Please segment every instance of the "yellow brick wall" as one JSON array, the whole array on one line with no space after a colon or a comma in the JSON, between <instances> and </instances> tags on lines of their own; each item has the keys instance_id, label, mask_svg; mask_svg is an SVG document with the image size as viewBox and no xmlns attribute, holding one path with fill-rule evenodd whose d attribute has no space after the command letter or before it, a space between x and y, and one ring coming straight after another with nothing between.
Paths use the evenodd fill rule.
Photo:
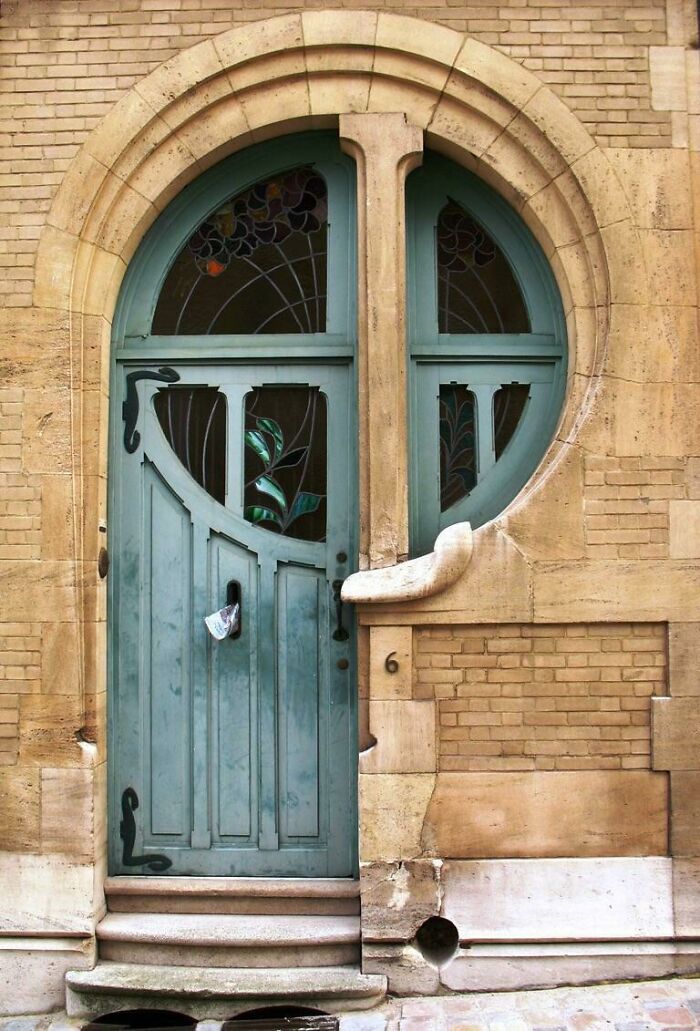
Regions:
<instances>
[{"instance_id":1,"label":"yellow brick wall","mask_svg":"<svg viewBox=\"0 0 700 1031\"><path fill-rule=\"evenodd\" d=\"M585 463L584 523L586 550L590 558L662 559L669 557L669 501L689 498L687 484L687 460L673 457L612 457L587 455Z\"/></svg>"},{"instance_id":2,"label":"yellow brick wall","mask_svg":"<svg viewBox=\"0 0 700 1031\"><path fill-rule=\"evenodd\" d=\"M181 50L235 25L301 9L329 6L368 7L429 19L468 33L519 61L555 90L585 124L600 144L618 147L668 147L672 141L672 113L651 108L649 47L665 46L671 39L667 0L622 0L564 3L559 0L511 0L506 5L490 0L465 4L448 0L411 4L351 0L327 5L311 0L122 0L3 0L0 24L0 66L3 70L0 121L0 299L10 305L30 305L36 243L57 186L84 139L123 94L145 75ZM689 0L668 0L677 36L690 21L685 10Z\"/></svg>"},{"instance_id":3,"label":"yellow brick wall","mask_svg":"<svg viewBox=\"0 0 700 1031\"><path fill-rule=\"evenodd\" d=\"M580 624L549 626L514 625L435 628L417 631L415 648L416 684L414 693L418 698L436 697L439 710L439 769L448 771L565 770L617 770L650 769L650 697L666 693L666 628L660 624Z\"/></svg>"}]
</instances>

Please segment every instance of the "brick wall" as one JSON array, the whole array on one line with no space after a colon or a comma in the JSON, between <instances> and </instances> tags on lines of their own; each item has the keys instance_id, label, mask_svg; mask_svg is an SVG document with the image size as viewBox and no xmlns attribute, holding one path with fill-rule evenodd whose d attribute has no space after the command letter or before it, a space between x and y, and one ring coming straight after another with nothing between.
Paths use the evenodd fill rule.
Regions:
<instances>
[{"instance_id":1,"label":"brick wall","mask_svg":"<svg viewBox=\"0 0 700 1031\"><path fill-rule=\"evenodd\" d=\"M666 693L666 628L660 624L578 624L550 626L459 626L417 631L416 640L417 698L437 697L439 710L439 765L442 770L486 771L531 770L649 769L650 750L650 696Z\"/></svg>"},{"instance_id":2,"label":"brick wall","mask_svg":"<svg viewBox=\"0 0 700 1031\"><path fill-rule=\"evenodd\" d=\"M89 132L130 86L177 52L234 25L323 4L315 0L243 0L235 4L227 0L3 0L0 24L0 66L2 73L0 124L0 297L7 305L30 305L36 243L59 181ZM568 3L557 0L511 0L506 4L483 0L463 4L448 0L409 5L400 2L373 4L365 0L336 1L330 6L369 7L433 20L468 33L519 61L552 87L584 122L600 144L618 147L665 147L671 144L672 113L651 108L649 47L665 46L670 40L666 0L616 0ZM668 11L679 9L674 21L682 23L687 0L668 0Z\"/></svg>"},{"instance_id":3,"label":"brick wall","mask_svg":"<svg viewBox=\"0 0 700 1031\"><path fill-rule=\"evenodd\" d=\"M697 458L660 457L616 457L587 455L585 461L584 526L586 554L591 558L660 559L669 558L669 537L670 511L672 502L697 497Z\"/></svg>"}]
</instances>

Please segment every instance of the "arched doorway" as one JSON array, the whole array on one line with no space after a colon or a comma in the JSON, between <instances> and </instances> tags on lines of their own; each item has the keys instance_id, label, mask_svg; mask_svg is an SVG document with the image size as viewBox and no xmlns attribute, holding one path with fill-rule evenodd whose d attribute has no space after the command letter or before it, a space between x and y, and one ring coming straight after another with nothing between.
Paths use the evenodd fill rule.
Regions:
<instances>
[{"instance_id":1,"label":"arched doorway","mask_svg":"<svg viewBox=\"0 0 700 1031\"><path fill-rule=\"evenodd\" d=\"M354 634L340 603L340 583L356 565L356 465L354 266L354 167L330 134L311 134L253 148L220 164L183 191L153 227L132 262L121 293L114 343L111 496L112 551L110 669L110 866L113 873L240 876L352 876L356 869L356 728ZM203 619L228 605L239 605L225 639L211 637Z\"/></svg>"}]
</instances>

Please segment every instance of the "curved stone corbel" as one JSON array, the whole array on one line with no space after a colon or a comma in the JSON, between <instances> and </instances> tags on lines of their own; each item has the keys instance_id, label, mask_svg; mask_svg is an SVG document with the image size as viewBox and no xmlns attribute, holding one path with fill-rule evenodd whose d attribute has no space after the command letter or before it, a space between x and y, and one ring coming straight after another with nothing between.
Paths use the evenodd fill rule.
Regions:
<instances>
[{"instance_id":1,"label":"curved stone corbel","mask_svg":"<svg viewBox=\"0 0 700 1031\"><path fill-rule=\"evenodd\" d=\"M461 522L452 525L443 530L436 539L433 552L425 556L388 567L357 572L349 576L343 584L341 595L343 602L364 603L398 602L416 600L437 594L450 586L461 576L471 559L473 548L473 536L470 522Z\"/></svg>"}]
</instances>

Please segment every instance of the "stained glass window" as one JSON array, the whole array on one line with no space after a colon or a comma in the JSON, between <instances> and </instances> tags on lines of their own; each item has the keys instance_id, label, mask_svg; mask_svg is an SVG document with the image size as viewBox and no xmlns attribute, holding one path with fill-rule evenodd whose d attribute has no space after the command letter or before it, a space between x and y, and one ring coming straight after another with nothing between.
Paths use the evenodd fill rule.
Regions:
<instances>
[{"instance_id":1,"label":"stained glass window","mask_svg":"<svg viewBox=\"0 0 700 1031\"><path fill-rule=\"evenodd\" d=\"M246 520L270 531L303 540L324 541L326 534L327 455L327 419L326 398L317 387L295 386L260 386L247 395L245 402L244 513Z\"/></svg>"},{"instance_id":2,"label":"stained glass window","mask_svg":"<svg viewBox=\"0 0 700 1031\"><path fill-rule=\"evenodd\" d=\"M173 387L157 391L154 401L154 408L161 427L170 445L180 461L199 485L221 504L225 502L226 482L226 397L215 388L203 387Z\"/></svg>"},{"instance_id":3,"label":"stained glass window","mask_svg":"<svg viewBox=\"0 0 700 1031\"><path fill-rule=\"evenodd\" d=\"M467 386L450 384L440 386L439 403L440 488L440 509L444 512L470 493L477 481L476 452L475 397Z\"/></svg>"},{"instance_id":4,"label":"stained glass window","mask_svg":"<svg viewBox=\"0 0 700 1031\"><path fill-rule=\"evenodd\" d=\"M530 331L530 323L521 292L506 257L490 235L455 202L451 200L440 212L437 229L438 324L440 333L466 334L489 333L525 333Z\"/></svg>"},{"instance_id":5,"label":"stained glass window","mask_svg":"<svg viewBox=\"0 0 700 1031\"><path fill-rule=\"evenodd\" d=\"M500 458L515 432L523 414L529 395L529 385L512 383L504 385L495 393L493 402L494 442L496 461Z\"/></svg>"},{"instance_id":6,"label":"stained glass window","mask_svg":"<svg viewBox=\"0 0 700 1031\"><path fill-rule=\"evenodd\" d=\"M327 190L325 181L313 167L304 166L261 181L228 201L200 224L179 253L166 278L158 298L151 332L162 335L287 333L308 334L326 331L327 253Z\"/></svg>"}]
</instances>

